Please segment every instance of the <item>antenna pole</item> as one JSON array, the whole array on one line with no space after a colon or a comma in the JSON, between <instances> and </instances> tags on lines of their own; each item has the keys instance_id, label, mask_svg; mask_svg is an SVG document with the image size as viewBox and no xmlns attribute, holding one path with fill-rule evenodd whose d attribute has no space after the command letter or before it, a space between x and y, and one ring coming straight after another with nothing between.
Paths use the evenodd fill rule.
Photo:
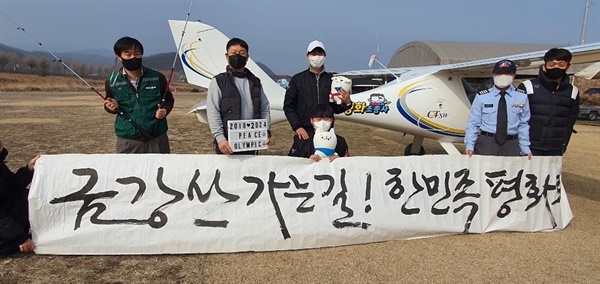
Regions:
<instances>
[{"instance_id":1,"label":"antenna pole","mask_svg":"<svg viewBox=\"0 0 600 284\"><path fill-rule=\"evenodd\" d=\"M586 27L587 17L589 8L590 0L586 0L586 6L585 6L583 22L581 36L580 40L580 44L584 44L585 33Z\"/></svg>"},{"instance_id":2,"label":"antenna pole","mask_svg":"<svg viewBox=\"0 0 600 284\"><path fill-rule=\"evenodd\" d=\"M179 56L179 51L180 51L187 26L193 3L193 0L190 0L190 3L186 17L185 22L180 39L179 43L177 47L170 72L168 77L166 87L165 85L165 90L161 95L161 100L159 104L159 108L163 108L165 101L166 101L165 96L168 91L169 93L169 90L173 74L177 60ZM153 129L152 134L155 134L157 130L158 124L158 118L155 122Z\"/></svg>"},{"instance_id":3,"label":"antenna pole","mask_svg":"<svg viewBox=\"0 0 600 284\"><path fill-rule=\"evenodd\" d=\"M185 22L184 26L179 43L177 47L172 65L167 82L167 85L165 89L166 93L169 89L173 74L179 53L185 33L186 28L189 20L189 18L193 3L193 0L191 0L190 3ZM162 107L165 101L164 95L163 93L163 97L161 101L161 107Z\"/></svg>"},{"instance_id":4,"label":"antenna pole","mask_svg":"<svg viewBox=\"0 0 600 284\"><path fill-rule=\"evenodd\" d=\"M55 60L59 62L73 74L85 84L93 91L104 100L106 100L106 97L101 94L96 88L91 85L84 79L79 75L64 62L57 56L40 42L38 41L32 36L23 28L18 25L7 15L4 12L0 11L4 16L16 26L17 26L17 30L18 30L22 31L41 47L55 58Z\"/></svg>"},{"instance_id":5,"label":"antenna pole","mask_svg":"<svg viewBox=\"0 0 600 284\"><path fill-rule=\"evenodd\" d=\"M376 55L372 55L370 58L369 64L369 67L372 67L373 63L373 62L377 62L380 65L387 71L397 79L397 82L400 82L399 77L390 70L383 64L378 60Z\"/></svg>"}]
</instances>

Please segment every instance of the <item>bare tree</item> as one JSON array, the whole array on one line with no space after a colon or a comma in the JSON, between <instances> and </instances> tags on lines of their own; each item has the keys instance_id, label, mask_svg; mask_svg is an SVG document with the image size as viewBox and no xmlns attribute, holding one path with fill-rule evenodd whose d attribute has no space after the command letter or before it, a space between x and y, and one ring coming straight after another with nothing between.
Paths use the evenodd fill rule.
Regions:
<instances>
[{"instance_id":1,"label":"bare tree","mask_svg":"<svg viewBox=\"0 0 600 284\"><path fill-rule=\"evenodd\" d=\"M104 65L104 72L105 76L109 76L107 75L112 74L113 70L113 66L106 65L105 67Z\"/></svg>"},{"instance_id":2,"label":"bare tree","mask_svg":"<svg viewBox=\"0 0 600 284\"><path fill-rule=\"evenodd\" d=\"M18 72L18 69L20 61L18 54L13 52L10 52L9 55L9 63L7 70L13 70L13 72Z\"/></svg>"},{"instance_id":3,"label":"bare tree","mask_svg":"<svg viewBox=\"0 0 600 284\"><path fill-rule=\"evenodd\" d=\"M74 62L72 66L70 67L80 76L86 76L86 63L84 62Z\"/></svg>"},{"instance_id":4,"label":"bare tree","mask_svg":"<svg viewBox=\"0 0 600 284\"><path fill-rule=\"evenodd\" d=\"M50 63L51 63L50 59L46 57L39 57L38 60L38 70L39 74L43 75L47 75L50 67Z\"/></svg>"},{"instance_id":5,"label":"bare tree","mask_svg":"<svg viewBox=\"0 0 600 284\"><path fill-rule=\"evenodd\" d=\"M11 59L10 54L12 53L4 51L0 51L0 71L4 71L4 67L9 63Z\"/></svg>"},{"instance_id":6,"label":"bare tree","mask_svg":"<svg viewBox=\"0 0 600 284\"><path fill-rule=\"evenodd\" d=\"M86 62L81 62L82 66L82 76L87 76L89 77L91 75L93 68L92 64L90 64Z\"/></svg>"},{"instance_id":7,"label":"bare tree","mask_svg":"<svg viewBox=\"0 0 600 284\"><path fill-rule=\"evenodd\" d=\"M24 58L24 63L28 66L30 67L30 73L33 73L33 69L37 67L38 63L38 58L32 55L28 55L28 56Z\"/></svg>"},{"instance_id":8,"label":"bare tree","mask_svg":"<svg viewBox=\"0 0 600 284\"><path fill-rule=\"evenodd\" d=\"M104 67L103 69L103 65L97 64L99 65L95 65L95 75L96 77L100 77L104 75L103 73Z\"/></svg>"},{"instance_id":9,"label":"bare tree","mask_svg":"<svg viewBox=\"0 0 600 284\"><path fill-rule=\"evenodd\" d=\"M71 73L70 72L66 66L69 66L71 68L70 66L72 66L74 62L69 59L63 59L62 61L64 64L65 65L61 64L63 66L62 73L63 75L67 74Z\"/></svg>"},{"instance_id":10,"label":"bare tree","mask_svg":"<svg viewBox=\"0 0 600 284\"><path fill-rule=\"evenodd\" d=\"M57 60L53 60L51 64L51 68L50 68L52 73L57 75L61 73L63 65Z\"/></svg>"}]
</instances>

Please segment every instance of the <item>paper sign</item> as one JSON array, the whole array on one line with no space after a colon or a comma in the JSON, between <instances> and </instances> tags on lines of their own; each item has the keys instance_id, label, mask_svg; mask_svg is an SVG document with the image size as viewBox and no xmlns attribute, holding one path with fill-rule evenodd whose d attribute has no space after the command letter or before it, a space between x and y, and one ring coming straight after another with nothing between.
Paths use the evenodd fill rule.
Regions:
<instances>
[{"instance_id":1,"label":"paper sign","mask_svg":"<svg viewBox=\"0 0 600 284\"><path fill-rule=\"evenodd\" d=\"M228 141L233 152L249 151L254 150L261 150L269 148L266 142L268 138L268 123L267 119L256 119L252 120L228 120Z\"/></svg>"}]
</instances>

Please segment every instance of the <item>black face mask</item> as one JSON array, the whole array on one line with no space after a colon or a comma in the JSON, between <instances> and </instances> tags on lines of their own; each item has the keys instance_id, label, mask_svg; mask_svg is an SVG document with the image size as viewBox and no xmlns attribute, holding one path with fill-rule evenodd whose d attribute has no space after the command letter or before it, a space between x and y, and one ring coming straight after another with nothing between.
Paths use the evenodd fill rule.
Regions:
<instances>
[{"instance_id":1,"label":"black face mask","mask_svg":"<svg viewBox=\"0 0 600 284\"><path fill-rule=\"evenodd\" d=\"M0 152L0 162L3 162L4 161L8 154L8 150L6 148L2 148L2 150Z\"/></svg>"},{"instance_id":2,"label":"black face mask","mask_svg":"<svg viewBox=\"0 0 600 284\"><path fill-rule=\"evenodd\" d=\"M141 69L142 65L142 58L140 57L141 58L133 57L135 58L127 59L122 59L122 63L125 69L130 70L128 71L133 71Z\"/></svg>"},{"instance_id":3,"label":"black face mask","mask_svg":"<svg viewBox=\"0 0 600 284\"><path fill-rule=\"evenodd\" d=\"M566 75L566 69L557 68L554 68L550 69L546 69L545 73L548 78L554 80L560 79L562 77Z\"/></svg>"},{"instance_id":4,"label":"black face mask","mask_svg":"<svg viewBox=\"0 0 600 284\"><path fill-rule=\"evenodd\" d=\"M228 57L229 61L229 65L234 69L240 69L244 67L245 67L247 61L247 57L243 56L239 54L236 54Z\"/></svg>"}]
</instances>

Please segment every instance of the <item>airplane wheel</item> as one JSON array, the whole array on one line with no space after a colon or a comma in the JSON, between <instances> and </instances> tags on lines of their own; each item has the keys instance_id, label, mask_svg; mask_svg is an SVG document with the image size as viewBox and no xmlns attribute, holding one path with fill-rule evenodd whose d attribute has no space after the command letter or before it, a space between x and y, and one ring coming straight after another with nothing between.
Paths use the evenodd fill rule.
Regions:
<instances>
[{"instance_id":1,"label":"airplane wheel","mask_svg":"<svg viewBox=\"0 0 600 284\"><path fill-rule=\"evenodd\" d=\"M415 154L410 153L410 150L412 146L412 143L407 145L404 151L404 155L406 156L415 155L424 155L425 153L425 151L423 147L421 146L419 153Z\"/></svg>"}]
</instances>

